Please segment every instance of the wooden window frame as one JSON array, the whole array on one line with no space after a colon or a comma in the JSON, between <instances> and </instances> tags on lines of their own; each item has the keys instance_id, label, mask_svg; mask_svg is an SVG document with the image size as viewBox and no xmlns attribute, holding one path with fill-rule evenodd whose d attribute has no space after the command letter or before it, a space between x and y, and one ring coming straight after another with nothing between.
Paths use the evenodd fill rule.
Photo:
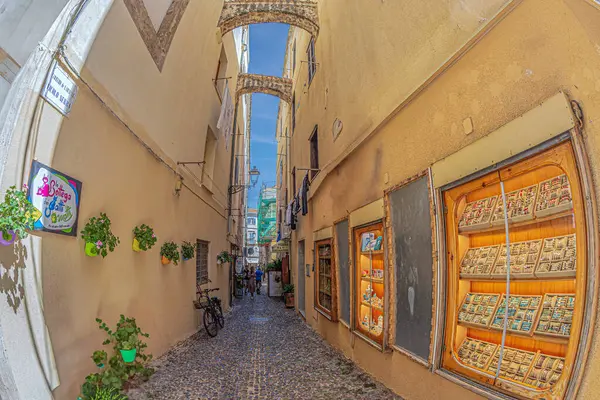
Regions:
<instances>
[{"instance_id":1,"label":"wooden window frame","mask_svg":"<svg viewBox=\"0 0 600 400\"><path fill-rule=\"evenodd\" d=\"M294 39L294 41L292 49L293 56L292 67L292 79L294 75L296 67L296 39Z\"/></svg>"},{"instance_id":2,"label":"wooden window frame","mask_svg":"<svg viewBox=\"0 0 600 400\"><path fill-rule=\"evenodd\" d=\"M353 304L351 311L352 327L353 333L380 351L384 351L387 347L388 337L387 320L389 317L389 310L388 282L387 278L388 270L386 254L387 248L385 229L383 218L363 225L352 227L352 259L351 300ZM361 240L363 233L369 232L374 230L381 231L382 237L382 248L376 256L377 262L383 271L383 292L380 291L380 298L383 298L383 309L379 311L383 315L384 327L382 334L376 336L370 332L366 332L360 326L361 306L363 293L361 289L362 273L361 256L367 253L361 252ZM369 256L373 257L373 253Z\"/></svg>"},{"instance_id":3,"label":"wooden window frame","mask_svg":"<svg viewBox=\"0 0 600 400\"><path fill-rule=\"evenodd\" d=\"M225 88L227 84L227 80L225 79L219 80L220 76L222 62L221 61L221 55L225 54L225 59L227 62L226 66L228 66L228 62L227 55L223 46L221 46L221 51L219 52L219 56L216 70L215 75L215 80L212 82L220 102L223 102L223 95L225 92ZM222 88L222 93L220 93L219 88L219 83L221 80L225 81ZM223 72L223 77L220 78L224 78L227 73L227 68Z\"/></svg>"},{"instance_id":4,"label":"wooden window frame","mask_svg":"<svg viewBox=\"0 0 600 400\"><path fill-rule=\"evenodd\" d=\"M315 38L311 36L311 39L307 48L307 52L308 74L308 87L311 84L317 71L316 58L315 42Z\"/></svg>"},{"instance_id":5,"label":"wooden window frame","mask_svg":"<svg viewBox=\"0 0 600 400\"><path fill-rule=\"evenodd\" d=\"M311 181L315 179L315 178L319 172L319 156L318 125L315 126L312 133L309 138L310 148L310 166L311 170L310 173Z\"/></svg>"},{"instance_id":6,"label":"wooden window frame","mask_svg":"<svg viewBox=\"0 0 600 400\"><path fill-rule=\"evenodd\" d=\"M295 131L296 121L296 106L295 93L293 93L292 101L291 114L292 132L292 136Z\"/></svg>"},{"instance_id":7,"label":"wooden window frame","mask_svg":"<svg viewBox=\"0 0 600 400\"><path fill-rule=\"evenodd\" d=\"M533 394L547 398L571 398L570 394L577 390L579 383L577 379L578 368L586 364L587 356L579 356L578 349L582 340L586 340L587 333L584 327L586 323L585 309L591 305L587 284L590 261L588 248L590 241L587 203L583 200L584 194L588 189L581 182L590 182L585 179L586 169L581 166L577 153L577 140L571 142L564 141L548 145L543 144L534 150L527 151L487 169L471 180L460 181L460 184L453 183L439 189L439 197L442 201L440 206L444 210L445 228L442 232L441 241L445 247L441 253L448 255L443 258L445 265L443 290L447 293L446 298L451 294L455 299L448 302L437 323L443 324L445 333L441 338L442 342L440 370L442 374L466 377L464 387L471 387L474 382L482 385L481 393L506 393L529 399ZM453 258L457 245L454 223L457 218L455 209L457 196L480 185L483 180L488 188L498 181L500 176L506 181L548 165L560 167L569 178L574 203L573 216L578 245L585 247L585 251L576 250L582 257L577 258L577 276L573 284L574 292L580 300L575 303L575 312L578 317L574 318L571 338L575 336L575 342L568 341L563 373L555 385L543 390L529 389L521 385L494 384L492 378L488 378L472 369L459 364L451 354L456 324L454 307L462 301L453 294L457 284L456 274L458 269L459 257ZM534 341L534 336L516 336L512 334L512 339ZM561 289L542 289L538 290L543 294L561 292ZM554 285L562 280L538 279ZM520 227L511 224L510 235L514 234ZM545 346L553 346L553 341L545 340ZM526 348L519 344L508 347ZM572 146L568 149L563 148L568 143ZM515 280L512 284L526 281ZM569 157L562 155L568 153L573 155ZM502 285L506 282L498 279ZM516 295L525 295L517 291ZM540 294L536 291L528 294ZM539 344L535 344L537 352Z\"/></svg>"},{"instance_id":8,"label":"wooden window frame","mask_svg":"<svg viewBox=\"0 0 600 400\"><path fill-rule=\"evenodd\" d=\"M328 238L322 240L316 241L314 245L315 264L314 269L314 309L330 320L336 322L338 317L337 284L337 273L333 238ZM319 293L321 266L320 260L325 258L319 254L319 248L328 245L330 249L330 254L327 259L330 260L330 271L329 275L330 283L331 309L328 309L322 305L319 299Z\"/></svg>"}]
</instances>

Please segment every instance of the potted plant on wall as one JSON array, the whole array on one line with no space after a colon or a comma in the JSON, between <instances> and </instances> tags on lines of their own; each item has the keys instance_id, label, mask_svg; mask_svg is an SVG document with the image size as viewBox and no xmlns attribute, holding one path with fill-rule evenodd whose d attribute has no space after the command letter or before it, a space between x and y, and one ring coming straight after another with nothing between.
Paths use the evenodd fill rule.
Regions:
<instances>
[{"instance_id":1,"label":"potted plant on wall","mask_svg":"<svg viewBox=\"0 0 600 400\"><path fill-rule=\"evenodd\" d=\"M220 265L227 263L229 263L233 261L233 257L232 256L229 252L225 251L223 251L217 255L217 264Z\"/></svg>"},{"instance_id":2,"label":"potted plant on wall","mask_svg":"<svg viewBox=\"0 0 600 400\"><path fill-rule=\"evenodd\" d=\"M173 242L165 242L161 248L160 254L162 257L161 261L163 265L167 265L172 262L177 266L180 259L180 256L177 244Z\"/></svg>"},{"instance_id":3,"label":"potted plant on wall","mask_svg":"<svg viewBox=\"0 0 600 400\"><path fill-rule=\"evenodd\" d=\"M27 237L27 230L33 229L33 225L39 216L39 212L27 199L25 191L21 190L17 190L14 185L7 190L4 200L0 205L0 244L7 246L13 244L17 238L23 239ZM26 190L28 186L24 185L23 188Z\"/></svg>"},{"instance_id":4,"label":"potted plant on wall","mask_svg":"<svg viewBox=\"0 0 600 400\"><path fill-rule=\"evenodd\" d=\"M108 252L113 252L116 247L120 244L120 239L113 234L111 230L111 222L105 213L101 213L99 217L92 217L86 224L84 228L81 232L82 237L86 243L85 250L87 256L94 257L100 254L103 258L107 256Z\"/></svg>"},{"instance_id":5,"label":"potted plant on wall","mask_svg":"<svg viewBox=\"0 0 600 400\"><path fill-rule=\"evenodd\" d=\"M126 400L128 396L123 396L119 394L128 383L146 381L153 374L154 370L146 365L152 360L152 355L144 353L148 345L142 339L150 337L138 327L135 319L121 315L114 331L100 319L96 319L100 329L106 332L108 338L101 344L113 346L109 356L105 350L98 350L93 353L92 360L102 370L87 376L81 388L81 394L79 398L83 400L96 400L103 399Z\"/></svg>"},{"instance_id":6,"label":"potted plant on wall","mask_svg":"<svg viewBox=\"0 0 600 400\"><path fill-rule=\"evenodd\" d=\"M284 286L283 291L285 302L285 306L288 308L293 308L294 306L294 285L292 284L288 284Z\"/></svg>"},{"instance_id":7,"label":"potted plant on wall","mask_svg":"<svg viewBox=\"0 0 600 400\"><path fill-rule=\"evenodd\" d=\"M108 357L106 352L102 350L97 350L99 351L94 351L94 352L91 358L94 362L98 368L104 368L105 364L107 361L107 357Z\"/></svg>"},{"instance_id":8,"label":"potted plant on wall","mask_svg":"<svg viewBox=\"0 0 600 400\"><path fill-rule=\"evenodd\" d=\"M152 228L147 225L143 224L135 227L133 231L134 238L133 239L132 249L137 252L144 251L148 250L154 246L157 240L156 236Z\"/></svg>"},{"instance_id":9,"label":"potted plant on wall","mask_svg":"<svg viewBox=\"0 0 600 400\"><path fill-rule=\"evenodd\" d=\"M196 247L196 245L191 243L187 241L184 241L181 246L182 251L182 255L183 261L186 261L191 259L194 258Z\"/></svg>"}]
</instances>

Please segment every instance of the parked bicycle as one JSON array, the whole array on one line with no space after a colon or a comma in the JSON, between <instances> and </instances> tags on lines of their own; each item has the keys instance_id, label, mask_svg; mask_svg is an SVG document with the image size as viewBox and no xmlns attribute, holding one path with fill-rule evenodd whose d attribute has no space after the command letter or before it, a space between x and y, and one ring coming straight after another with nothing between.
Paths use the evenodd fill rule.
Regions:
<instances>
[{"instance_id":1,"label":"parked bicycle","mask_svg":"<svg viewBox=\"0 0 600 400\"><path fill-rule=\"evenodd\" d=\"M198 300L195 302L196 308L204 310L203 320L203 324L209 336L214 338L217 334L219 329L224 327L224 318L222 310L221 301L218 297L214 296L210 297L210 293L219 290L219 288L209 289L202 289L198 286L197 290Z\"/></svg>"}]
</instances>

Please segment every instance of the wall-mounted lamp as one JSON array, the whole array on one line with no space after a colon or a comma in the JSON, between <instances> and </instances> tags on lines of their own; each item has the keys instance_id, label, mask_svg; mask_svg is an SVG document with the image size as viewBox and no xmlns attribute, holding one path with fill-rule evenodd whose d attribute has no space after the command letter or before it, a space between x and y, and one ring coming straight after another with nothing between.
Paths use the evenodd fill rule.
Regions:
<instances>
[{"instance_id":1,"label":"wall-mounted lamp","mask_svg":"<svg viewBox=\"0 0 600 400\"><path fill-rule=\"evenodd\" d=\"M176 181L175 184L175 189L174 194L175 196L179 196L183 185L183 181L181 177L182 176L178 176Z\"/></svg>"}]
</instances>

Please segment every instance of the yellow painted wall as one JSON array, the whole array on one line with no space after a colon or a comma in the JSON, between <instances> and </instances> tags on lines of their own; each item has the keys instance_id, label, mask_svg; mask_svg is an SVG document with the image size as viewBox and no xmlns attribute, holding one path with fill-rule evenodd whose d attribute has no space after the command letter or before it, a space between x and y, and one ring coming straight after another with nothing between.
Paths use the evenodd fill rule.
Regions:
<instances>
[{"instance_id":1,"label":"yellow painted wall","mask_svg":"<svg viewBox=\"0 0 600 400\"><path fill-rule=\"evenodd\" d=\"M160 246L166 241L209 241L209 278L228 309L229 265L216 266L216 254L230 248L227 239L226 199L232 144L226 150L224 139L216 127L221 105L213 84L221 49L215 26L221 10L221 2L190 2L178 28L162 71L158 70L122 1L115 1L92 47L81 74L107 105L102 104L83 83L79 81L79 92L70 116L63 121L51 163L53 167L83 182L79 223L79 232L90 217L105 211L113 222L113 231L121 240L121 245L104 259L85 257L82 239L42 233L42 257L44 310L56 358L61 384L54 392L56 400L75 399L86 375L97 371L90 358L94 350L100 349L105 336L98 328L94 318L99 317L114 326L120 314L135 317L142 329L150 334L148 351L158 357L171 346L195 332L201 323L192 303L196 296L196 260L165 266L160 263ZM179 197L174 195L176 177L173 171L155 158L144 146L148 146L174 169L177 161L202 161L208 125L218 136L217 151L211 192L201 185L203 172L198 167L178 168L186 184ZM132 228L143 223L153 226L158 237L156 247L145 253L136 253L131 250ZM229 89L235 90L237 66L232 34L222 39L228 58ZM108 107L120 116L140 140L136 138L111 112ZM45 104L43 113L54 116L55 111ZM244 142L239 137L237 154L242 154ZM244 120L238 118L239 131L244 133Z\"/></svg>"},{"instance_id":2,"label":"yellow painted wall","mask_svg":"<svg viewBox=\"0 0 600 400\"><path fill-rule=\"evenodd\" d=\"M585 116L585 140L594 176L596 196L600 196L600 11L583 0L523 0L461 58L408 103L391 113L393 103L397 108L421 83L421 78L441 64L431 45L458 49L460 40L468 37L448 28L450 20L460 26L474 27L472 21L460 25L456 12L428 2L410 3L385 2L369 5L352 1L339 12L341 6L335 1L321 3L321 32L316 44L318 71L307 93L300 96L297 124L291 146L291 166L309 163L308 138L315 124L319 125L319 161L323 170L313 182L309 216L300 218L299 229L293 233L291 254L297 254L297 241L306 238L306 263L312 263L312 232L328 226L360 207L382 197L384 190L425 169L435 162L504 125L562 90L581 103ZM313 273L306 281L306 321L330 342L403 397L409 399L476 398L474 394L425 369L399 353L382 354L358 338L354 340L342 324L328 322L313 309ZM600 365L595 359L600 348L596 334L578 398L597 399ZM331 125L336 117L343 121L344 129L337 141L333 141ZM474 133L464 134L462 121L472 117ZM305 92L301 75L295 90ZM384 175L389 173L389 183L384 183ZM404 15L410 16L412 22L404 20Z\"/></svg>"}]
</instances>

